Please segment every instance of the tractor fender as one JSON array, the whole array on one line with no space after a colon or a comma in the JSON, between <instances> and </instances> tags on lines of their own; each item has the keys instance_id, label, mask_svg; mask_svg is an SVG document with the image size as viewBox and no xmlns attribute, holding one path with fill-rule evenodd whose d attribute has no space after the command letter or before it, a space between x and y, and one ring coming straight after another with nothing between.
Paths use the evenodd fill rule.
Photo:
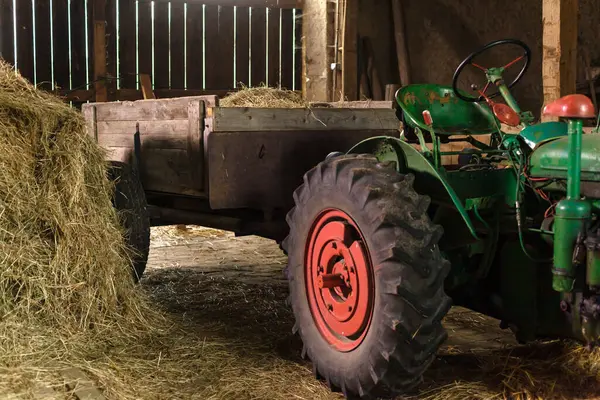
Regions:
<instances>
[{"instance_id":1,"label":"tractor fender","mask_svg":"<svg viewBox=\"0 0 600 400\"><path fill-rule=\"evenodd\" d=\"M452 206L456 209L473 237L479 239L473 223L466 210L461 200L443 174L421 153L410 144L398 138L385 136L380 136L367 139L359 143L349 150L347 154L374 154L380 162L394 162L398 171L403 174L412 173L415 177L415 188L420 194L428 195L433 199Z\"/></svg>"}]
</instances>

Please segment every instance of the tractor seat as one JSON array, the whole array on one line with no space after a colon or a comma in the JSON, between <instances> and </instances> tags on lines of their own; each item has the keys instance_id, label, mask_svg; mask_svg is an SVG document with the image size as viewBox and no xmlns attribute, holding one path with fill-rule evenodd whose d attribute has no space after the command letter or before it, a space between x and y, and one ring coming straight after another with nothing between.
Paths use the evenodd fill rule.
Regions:
<instances>
[{"instance_id":1,"label":"tractor seat","mask_svg":"<svg viewBox=\"0 0 600 400\"><path fill-rule=\"evenodd\" d=\"M436 135L484 135L497 132L499 124L489 107L485 104L473 102L467 102L455 96L451 87L432 84L416 84L403 87L396 93L396 99L404 115L404 122L408 124L413 128L418 127L425 133L428 129L423 119L422 111L429 110L433 121L433 129Z\"/></svg>"}]
</instances>

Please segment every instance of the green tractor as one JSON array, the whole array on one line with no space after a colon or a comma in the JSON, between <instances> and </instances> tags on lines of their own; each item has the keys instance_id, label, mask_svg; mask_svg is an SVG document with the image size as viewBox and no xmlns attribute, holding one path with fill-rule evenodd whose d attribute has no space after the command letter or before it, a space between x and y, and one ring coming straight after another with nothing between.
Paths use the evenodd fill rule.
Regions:
<instances>
[{"instance_id":1,"label":"green tractor","mask_svg":"<svg viewBox=\"0 0 600 400\"><path fill-rule=\"evenodd\" d=\"M594 346L600 337L600 133L583 134L583 120L595 117L594 106L585 95L568 95L546 106L543 114L562 118L564 122L535 123L532 113L522 111L509 90L523 77L530 63L530 49L518 40L502 40L491 43L464 59L455 73L452 87L428 84L403 86L397 93L398 113L405 127L402 137L374 137L363 141L344 154L333 154L304 175L304 182L294 193L295 206L287 216L290 232L283 245L289 256L287 271L290 289L290 301L296 320L295 329L303 341L303 355L312 360L314 375L347 397L365 399L400 394L415 389L447 336L441 322L453 303L499 319L502 327L511 329L520 343L542 338L572 338ZM519 57L499 68L486 68L473 61L492 48L509 45L520 47ZM484 88L458 89L459 78L468 65L480 70L488 79ZM442 152L441 143L464 141L474 146L468 151ZM506 70L524 64L510 84L503 80ZM458 165L442 165L442 156L459 154ZM519 134L503 133L502 124L520 128ZM493 102L495 94L504 99L505 104ZM478 135L489 137L490 141L477 140Z\"/></svg>"}]
</instances>

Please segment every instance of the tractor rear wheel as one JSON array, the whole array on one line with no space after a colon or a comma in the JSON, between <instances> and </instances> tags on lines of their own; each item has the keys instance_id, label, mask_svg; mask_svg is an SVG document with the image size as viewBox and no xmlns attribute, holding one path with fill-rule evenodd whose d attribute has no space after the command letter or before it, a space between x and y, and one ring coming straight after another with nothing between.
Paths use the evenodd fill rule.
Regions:
<instances>
[{"instance_id":1,"label":"tractor rear wheel","mask_svg":"<svg viewBox=\"0 0 600 400\"><path fill-rule=\"evenodd\" d=\"M452 304L442 287L450 265L441 255L437 244L442 234L442 228L433 224L426 213L430 202L429 198L417 194L412 187L413 175L400 175L392 165L381 163L372 155L347 155L323 161L304 176L304 184L294 192L295 207L288 215L290 234L283 244L288 253L290 300L296 320L294 330L299 333L304 344L303 355L312 359L314 376L324 379L332 390L343 392L346 397L365 399L391 396L411 390L421 382L423 373L434 359L438 348L448 336L440 323Z\"/></svg>"}]
</instances>

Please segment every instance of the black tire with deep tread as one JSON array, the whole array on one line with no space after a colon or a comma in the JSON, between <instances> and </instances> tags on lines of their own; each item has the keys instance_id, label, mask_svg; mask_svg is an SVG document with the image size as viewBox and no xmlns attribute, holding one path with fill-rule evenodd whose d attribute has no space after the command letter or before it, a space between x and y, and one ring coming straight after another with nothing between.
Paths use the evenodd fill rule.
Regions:
<instances>
[{"instance_id":1,"label":"black tire with deep tread","mask_svg":"<svg viewBox=\"0 0 600 400\"><path fill-rule=\"evenodd\" d=\"M444 291L444 281L451 265L442 257L437 244L443 233L442 227L432 224L427 214L430 199L415 192L412 185L415 176L399 174L392 165L381 163L373 155L347 155L322 162L304 175L304 183L294 192L295 206L287 216L290 234L283 243L289 255L288 267L289 271L290 301L296 320L294 330L298 332L304 344L303 353L312 360L315 377L324 379L333 391L342 391L347 398L368 399L393 396L412 390L421 382L423 373L435 358L436 352L447 336L441 322L451 306L451 301ZM374 266L375 298L372 321L365 339L355 350L345 353L337 351L323 339L313 320L306 295L304 264L307 237L314 221L321 211L329 208L340 209L352 217L362 232Z\"/></svg>"},{"instance_id":2,"label":"black tire with deep tread","mask_svg":"<svg viewBox=\"0 0 600 400\"><path fill-rule=\"evenodd\" d=\"M147 208L147 202L143 186L135 168L125 163L113 161L110 165L109 170L109 177L115 184L115 192L113 198L113 205L119 212L121 221L126 233L126 243L133 252L132 257L132 273L134 281L137 282L141 279L146 267L149 252L150 240L150 223Z\"/></svg>"}]
</instances>

